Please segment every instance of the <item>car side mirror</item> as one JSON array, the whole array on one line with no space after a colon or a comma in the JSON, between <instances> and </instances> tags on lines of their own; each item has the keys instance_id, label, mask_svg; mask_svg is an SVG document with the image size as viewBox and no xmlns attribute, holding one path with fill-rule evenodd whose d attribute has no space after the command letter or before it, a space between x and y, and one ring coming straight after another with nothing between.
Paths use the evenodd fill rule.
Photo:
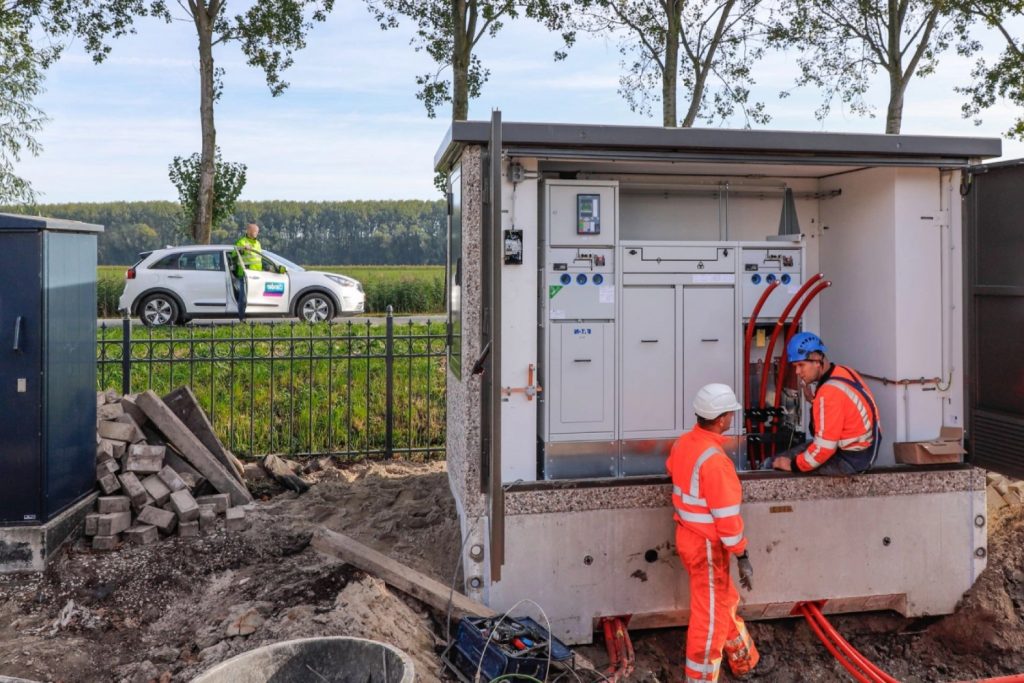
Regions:
<instances>
[{"instance_id":1,"label":"car side mirror","mask_svg":"<svg viewBox=\"0 0 1024 683\"><path fill-rule=\"evenodd\" d=\"M278 266L278 273L282 274L286 274L287 270L286 267L282 266Z\"/></svg>"}]
</instances>

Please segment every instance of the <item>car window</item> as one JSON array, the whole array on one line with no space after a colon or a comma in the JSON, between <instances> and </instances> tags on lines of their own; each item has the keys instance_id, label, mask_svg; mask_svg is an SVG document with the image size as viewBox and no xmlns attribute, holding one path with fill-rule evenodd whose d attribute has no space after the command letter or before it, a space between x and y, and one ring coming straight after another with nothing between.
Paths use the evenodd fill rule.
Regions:
<instances>
[{"instance_id":1,"label":"car window","mask_svg":"<svg viewBox=\"0 0 1024 683\"><path fill-rule=\"evenodd\" d=\"M174 253L164 257L152 265L151 269L203 271L223 271L222 251L212 251L210 252L182 252Z\"/></svg>"},{"instance_id":2,"label":"car window","mask_svg":"<svg viewBox=\"0 0 1024 683\"><path fill-rule=\"evenodd\" d=\"M179 262L179 269L186 270L209 271L223 271L222 251L214 252L190 252L182 253Z\"/></svg>"},{"instance_id":3,"label":"car window","mask_svg":"<svg viewBox=\"0 0 1024 683\"><path fill-rule=\"evenodd\" d=\"M266 257L261 255L262 261L262 270L266 272L277 272L278 268L278 264Z\"/></svg>"},{"instance_id":4,"label":"car window","mask_svg":"<svg viewBox=\"0 0 1024 683\"><path fill-rule=\"evenodd\" d=\"M158 260L150 266L151 269L172 270L176 270L180 269L179 264L180 253L173 253Z\"/></svg>"}]
</instances>

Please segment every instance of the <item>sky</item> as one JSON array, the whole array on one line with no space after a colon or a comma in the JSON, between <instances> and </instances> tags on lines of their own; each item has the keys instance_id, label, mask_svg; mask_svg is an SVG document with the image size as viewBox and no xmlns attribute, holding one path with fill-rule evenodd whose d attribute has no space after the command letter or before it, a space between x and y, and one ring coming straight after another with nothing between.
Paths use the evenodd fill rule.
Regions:
<instances>
[{"instance_id":1,"label":"sky","mask_svg":"<svg viewBox=\"0 0 1024 683\"><path fill-rule=\"evenodd\" d=\"M246 163L248 179L241 200L434 199L433 157L449 126L447 105L431 120L416 94L415 75L437 70L428 56L410 46L411 26L383 32L359 0L339 3L326 22L315 27L285 78L291 85L280 97L271 97L261 71L248 66L235 45L217 46L214 59L226 71L223 96L216 105L217 140L225 160ZM190 22L165 23L147 19L139 22L137 33L115 41L110 58L96 66L78 43L73 43L48 74L45 93L35 102L51 119L38 137L44 148L39 157L25 157L16 169L40 193L39 203L153 200L177 200L166 170L173 156L188 156L200 149L198 64L195 31ZM507 24L497 38L482 40L477 51L491 75L480 98L470 102L470 119L489 120L491 109L501 109L503 121L645 125L660 125L660 107L653 119L631 111L617 91L621 60L614 39L582 34L565 62L552 61L560 39L528 19ZM1002 101L986 112L980 128L960 116L961 97L952 88L970 81L971 61L947 54L935 75L911 81L901 130L905 134L1001 137L1018 112ZM764 100L772 117L768 129L883 133L887 87L881 75L868 97L877 107L876 118L858 117L837 107L825 121L816 121L817 93L802 88L784 100L776 99L778 91L791 88L796 75L792 55L770 54L755 67L755 96ZM1024 157L1024 143L1003 140L1004 159ZM990 58L1002 48L996 40L988 40ZM744 127L738 117L722 127Z\"/></svg>"}]
</instances>

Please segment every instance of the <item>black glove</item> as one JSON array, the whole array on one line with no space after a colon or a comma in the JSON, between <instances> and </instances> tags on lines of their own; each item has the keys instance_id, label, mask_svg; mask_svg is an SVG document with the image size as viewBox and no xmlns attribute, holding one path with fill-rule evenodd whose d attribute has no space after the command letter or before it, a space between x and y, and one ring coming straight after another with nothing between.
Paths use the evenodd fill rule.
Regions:
<instances>
[{"instance_id":1,"label":"black glove","mask_svg":"<svg viewBox=\"0 0 1024 683\"><path fill-rule=\"evenodd\" d=\"M743 553L743 554L737 557L739 574L739 583L748 591L752 590L753 567L746 552Z\"/></svg>"}]
</instances>

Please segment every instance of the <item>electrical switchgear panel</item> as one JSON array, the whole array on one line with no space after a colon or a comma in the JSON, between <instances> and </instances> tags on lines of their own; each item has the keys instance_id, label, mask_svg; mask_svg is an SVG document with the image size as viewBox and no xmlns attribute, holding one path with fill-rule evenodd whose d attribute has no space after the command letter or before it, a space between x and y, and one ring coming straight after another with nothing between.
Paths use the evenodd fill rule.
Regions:
<instances>
[{"instance_id":1,"label":"electrical switchgear panel","mask_svg":"<svg viewBox=\"0 0 1024 683\"><path fill-rule=\"evenodd\" d=\"M617 231L617 213L618 183L610 181L549 180L544 183L542 215L545 221L545 240L550 247L586 246L614 247Z\"/></svg>"},{"instance_id":2,"label":"electrical switchgear panel","mask_svg":"<svg viewBox=\"0 0 1024 683\"><path fill-rule=\"evenodd\" d=\"M780 283L768 297L758 315L758 319L766 319L778 318L791 298L799 289L803 283L803 251L801 247L796 246L788 248L742 247L741 252L741 270L739 274L742 298L742 317L749 318L753 309L767 287L776 282Z\"/></svg>"}]
</instances>

